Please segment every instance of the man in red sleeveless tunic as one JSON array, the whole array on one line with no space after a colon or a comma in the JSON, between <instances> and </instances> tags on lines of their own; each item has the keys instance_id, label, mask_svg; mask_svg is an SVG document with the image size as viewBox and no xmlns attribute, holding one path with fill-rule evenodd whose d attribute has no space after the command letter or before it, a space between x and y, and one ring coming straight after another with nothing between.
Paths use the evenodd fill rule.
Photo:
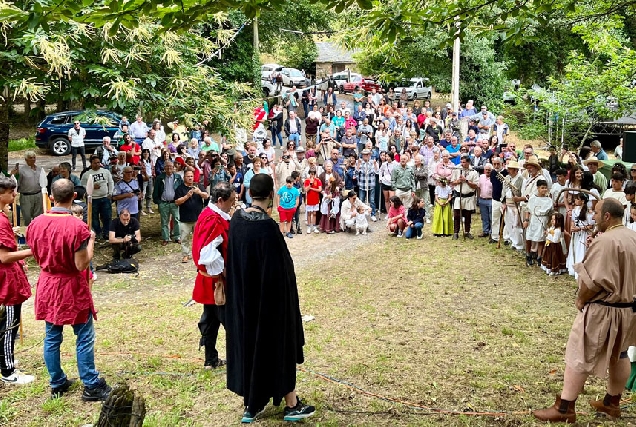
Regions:
<instances>
[{"instance_id":1,"label":"man in red sleeveless tunic","mask_svg":"<svg viewBox=\"0 0 636 427\"><path fill-rule=\"evenodd\" d=\"M9 220L4 212L4 208L15 201L17 184L13 179L2 177L0 181L0 367L1 375L0 380L5 384L23 385L34 381L34 376L24 374L15 368L14 351L14 345L21 319L21 306L31 295L31 289L23 268L24 264L23 259L31 255L31 249L18 250L15 236Z\"/></svg>"},{"instance_id":2,"label":"man in red sleeveless tunic","mask_svg":"<svg viewBox=\"0 0 636 427\"><path fill-rule=\"evenodd\" d=\"M38 280L35 303L36 320L46 320L46 333L44 343L44 359L50 378L52 397L59 397L68 391L73 382L67 378L62 368L60 358L60 346L63 341L63 325L72 325L76 340L77 363L80 377L84 385L82 397L83 401L101 401L107 398L111 389L95 368L94 357L94 348L95 334L93 324L95 313L92 297L87 280L86 270L92 258L95 236L84 222L72 215L70 210L75 196L73 183L66 179L61 179L52 184L52 192L55 204L51 210L33 220L27 230L27 242L41 270Z\"/></svg>"},{"instance_id":3,"label":"man in red sleeveless tunic","mask_svg":"<svg viewBox=\"0 0 636 427\"><path fill-rule=\"evenodd\" d=\"M214 297L214 285L219 281L225 282L225 260L227 251L229 223L230 217L228 213L236 201L234 187L227 182L218 182L212 190L209 204L199 216L193 232L192 249L192 257L198 273L195 282L192 299L205 307L198 325L201 333L200 346L205 346L205 357L204 368L211 369L225 365L226 361L219 359L216 347L219 326L224 323L224 305L216 305Z\"/></svg>"}]
</instances>

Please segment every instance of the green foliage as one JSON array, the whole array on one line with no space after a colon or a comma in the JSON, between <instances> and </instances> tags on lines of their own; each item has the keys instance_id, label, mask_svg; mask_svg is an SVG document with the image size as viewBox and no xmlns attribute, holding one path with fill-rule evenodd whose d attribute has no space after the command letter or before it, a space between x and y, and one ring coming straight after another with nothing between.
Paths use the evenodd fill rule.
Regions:
<instances>
[{"instance_id":1,"label":"green foliage","mask_svg":"<svg viewBox=\"0 0 636 427\"><path fill-rule=\"evenodd\" d=\"M8 152L27 150L32 150L37 148L35 144L35 139L32 137L28 138L23 138L15 140L9 140L9 145Z\"/></svg>"}]
</instances>

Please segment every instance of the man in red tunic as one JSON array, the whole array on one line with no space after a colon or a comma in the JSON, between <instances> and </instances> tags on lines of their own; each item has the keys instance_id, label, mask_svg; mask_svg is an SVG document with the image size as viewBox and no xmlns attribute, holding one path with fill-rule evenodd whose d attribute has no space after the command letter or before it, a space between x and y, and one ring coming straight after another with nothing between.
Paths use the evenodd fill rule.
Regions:
<instances>
[{"instance_id":1,"label":"man in red tunic","mask_svg":"<svg viewBox=\"0 0 636 427\"><path fill-rule=\"evenodd\" d=\"M214 294L214 287L217 282L225 283L225 261L227 250L229 223L230 218L229 213L235 202L235 192L233 186L227 182L219 182L212 188L209 205L201 212L194 228L192 246L192 257L198 273L195 282L192 299L205 307L198 325L202 336L199 345L205 347L205 357L204 368L211 369L227 364L224 360L218 358L218 353L215 347L220 325L224 323L224 305L216 305Z\"/></svg>"},{"instance_id":2,"label":"man in red tunic","mask_svg":"<svg viewBox=\"0 0 636 427\"><path fill-rule=\"evenodd\" d=\"M23 267L24 265L23 259L31 255L31 249L18 250L14 233L8 218L4 212L6 206L10 205L15 201L17 183L11 179L3 177L0 180L0 358L1 382L5 384L23 385L34 381L34 376L26 375L15 369L14 350L15 341L21 321L21 306L31 295L31 290Z\"/></svg>"},{"instance_id":3,"label":"man in red tunic","mask_svg":"<svg viewBox=\"0 0 636 427\"><path fill-rule=\"evenodd\" d=\"M61 366L60 355L60 346L63 340L63 325L72 325L76 340L77 367L84 386L82 397L83 401L104 401L112 390L94 367L94 348L95 334L93 324L95 310L85 271L88 267L93 255L95 235L84 222L72 215L70 209L75 198L73 182L62 178L52 185L52 193L55 204L49 212L36 218L27 229L27 243L31 248L35 259L41 268L35 301L36 320L45 320L46 326L44 345L44 360L49 373L52 397L59 397L68 391L73 382L67 378Z\"/></svg>"}]
</instances>

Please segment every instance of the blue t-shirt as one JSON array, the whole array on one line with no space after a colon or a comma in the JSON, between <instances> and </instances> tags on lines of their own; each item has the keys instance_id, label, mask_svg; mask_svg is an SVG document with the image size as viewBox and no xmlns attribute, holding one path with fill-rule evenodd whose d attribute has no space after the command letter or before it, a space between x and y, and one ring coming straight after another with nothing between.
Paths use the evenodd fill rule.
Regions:
<instances>
[{"instance_id":1,"label":"blue t-shirt","mask_svg":"<svg viewBox=\"0 0 636 427\"><path fill-rule=\"evenodd\" d=\"M454 149L452 145L448 145L446 148L446 150L450 153L454 153L459 151L461 147L458 143ZM450 159L452 163L456 164L454 165L459 165L461 158L461 156L457 156Z\"/></svg>"},{"instance_id":2,"label":"blue t-shirt","mask_svg":"<svg viewBox=\"0 0 636 427\"><path fill-rule=\"evenodd\" d=\"M287 184L279 189L277 193L280 197L280 206L284 209L292 209L296 207L296 202L300 194L299 190L295 187L287 188Z\"/></svg>"}]
</instances>

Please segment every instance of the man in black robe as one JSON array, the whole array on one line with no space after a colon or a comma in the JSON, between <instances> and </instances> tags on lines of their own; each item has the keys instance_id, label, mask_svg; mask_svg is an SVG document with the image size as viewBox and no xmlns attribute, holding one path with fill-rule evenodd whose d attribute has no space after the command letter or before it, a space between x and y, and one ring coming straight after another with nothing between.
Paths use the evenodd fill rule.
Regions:
<instances>
[{"instance_id":1,"label":"man in black robe","mask_svg":"<svg viewBox=\"0 0 636 427\"><path fill-rule=\"evenodd\" d=\"M284 421L297 421L312 415L316 408L303 404L296 394L296 364L303 363L304 336L296 280L292 258L276 223L266 212L274 197L274 184L270 175L260 174L253 177L249 189L253 202L252 207L237 211L231 220L228 238L226 307L227 367L227 388L244 398L245 411L242 419L242 423L251 423L263 410L271 398L275 407L285 398Z\"/></svg>"}]
</instances>

